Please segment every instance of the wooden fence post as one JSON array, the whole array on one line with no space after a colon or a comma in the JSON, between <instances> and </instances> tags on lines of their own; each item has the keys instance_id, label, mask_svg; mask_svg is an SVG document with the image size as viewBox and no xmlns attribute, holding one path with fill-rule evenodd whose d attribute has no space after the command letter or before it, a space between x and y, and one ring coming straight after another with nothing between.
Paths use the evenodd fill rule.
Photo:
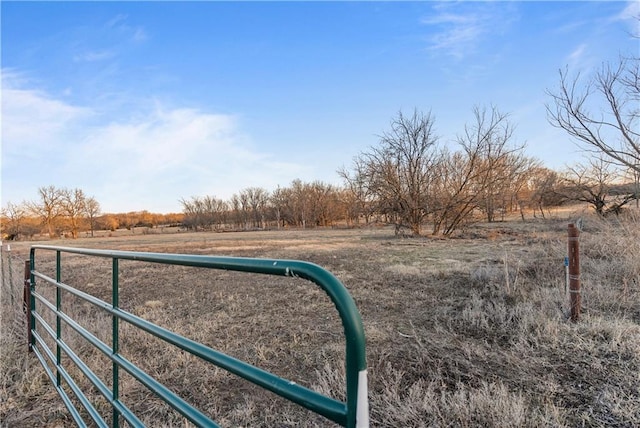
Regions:
<instances>
[{"instance_id":1,"label":"wooden fence post","mask_svg":"<svg viewBox=\"0 0 640 428\"><path fill-rule=\"evenodd\" d=\"M579 320L581 308L580 279L579 250L579 229L572 223L568 225L568 246L569 268L569 293L570 295L571 321L576 322Z\"/></svg>"}]
</instances>

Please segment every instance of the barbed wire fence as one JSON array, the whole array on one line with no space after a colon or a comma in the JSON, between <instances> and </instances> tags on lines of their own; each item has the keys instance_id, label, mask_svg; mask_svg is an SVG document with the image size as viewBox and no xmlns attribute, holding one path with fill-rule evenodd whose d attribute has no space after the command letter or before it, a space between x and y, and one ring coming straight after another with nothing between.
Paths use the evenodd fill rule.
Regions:
<instances>
[{"instance_id":1,"label":"barbed wire fence","mask_svg":"<svg viewBox=\"0 0 640 428\"><path fill-rule=\"evenodd\" d=\"M0 317L0 323L5 333L22 331L24 327L23 300L23 290L22 277L19 271L24 268L24 263L18 254L12 251L11 244L1 242L0 245Z\"/></svg>"},{"instance_id":2,"label":"barbed wire fence","mask_svg":"<svg viewBox=\"0 0 640 428\"><path fill-rule=\"evenodd\" d=\"M13 283L13 263L10 244L1 243L0 246L0 268L2 279L2 300L6 303L8 299L12 307L15 303L16 296L14 291L16 287Z\"/></svg>"}]
</instances>

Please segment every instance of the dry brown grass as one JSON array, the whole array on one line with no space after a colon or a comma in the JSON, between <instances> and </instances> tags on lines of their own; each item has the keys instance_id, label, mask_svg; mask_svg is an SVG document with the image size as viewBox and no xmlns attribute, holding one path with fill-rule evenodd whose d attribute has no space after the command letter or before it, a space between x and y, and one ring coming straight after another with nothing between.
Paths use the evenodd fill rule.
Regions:
<instances>
[{"instance_id":1,"label":"dry brown grass","mask_svg":"<svg viewBox=\"0 0 640 428\"><path fill-rule=\"evenodd\" d=\"M335 273L349 289L362 313L367 339L372 426L391 427L640 426L640 229L637 217L608 223L587 217L581 241L585 312L577 325L567 321L563 258L566 252L566 220L524 223L512 222L474 226L452 240L394 238L391 230L378 229L233 233L163 234L64 241L55 244L129 250L300 259L316 263ZM121 304L126 310L239 358L339 399L344 398L343 345L340 321L324 294L305 281L141 263L121 262ZM225 426L331 426L328 422L217 368L205 364L123 323L121 352ZM67 426L72 422L34 357L25 354L23 315L8 297L9 286L3 282L2 307L0 418L4 427ZM121 376L123 399L151 426L185 426L184 420L131 378ZM87 263L87 257L65 256L62 280L109 301L109 261ZM110 341L110 319L87 305L66 296L68 310L105 341ZM92 368L108 382L110 365L80 338L69 334L68 340L87 357ZM17 293L21 293L21 269L29 244L12 244ZM108 416L107 404L96 399L97 406ZM51 262L42 261L39 267L51 270Z\"/></svg>"}]
</instances>

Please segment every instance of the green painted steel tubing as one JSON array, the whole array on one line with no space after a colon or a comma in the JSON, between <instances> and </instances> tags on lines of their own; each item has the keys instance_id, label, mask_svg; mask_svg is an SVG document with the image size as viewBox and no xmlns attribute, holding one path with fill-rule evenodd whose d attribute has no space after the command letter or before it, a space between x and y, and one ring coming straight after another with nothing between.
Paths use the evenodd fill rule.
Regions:
<instances>
[{"instance_id":1,"label":"green painted steel tubing","mask_svg":"<svg viewBox=\"0 0 640 428\"><path fill-rule=\"evenodd\" d=\"M56 358L38 333L35 333L36 337L36 342L40 345L56 368L59 375L67 382L78 399L83 405L97 425L103 427L107 428L108 426L97 411L65 369L60 365L56 363ZM109 391L107 387L93 373L62 340L56 338L56 333L42 317L36 313L35 316L45 330L56 343L57 347L63 350L76 364L82 372L104 395L104 390ZM105 396L108 400L110 395ZM35 296L38 298L42 296Z\"/></svg>"},{"instance_id":2,"label":"green painted steel tubing","mask_svg":"<svg viewBox=\"0 0 640 428\"><path fill-rule=\"evenodd\" d=\"M56 289L56 338L56 342L61 339L61 321L58 314L61 310L62 299L61 295L61 291L58 286ZM56 252L56 282L61 282L61 253L58 249ZM60 345L56 345L56 367L61 367L61 350L59 346ZM56 377L56 381L58 386L60 386L61 380L59 372Z\"/></svg>"},{"instance_id":3,"label":"green painted steel tubing","mask_svg":"<svg viewBox=\"0 0 640 428\"><path fill-rule=\"evenodd\" d=\"M56 384L56 376L51 370L46 362L46 360L37 347L33 345L33 351L36 356L44 368L46 373L54 385L56 390L61 397L65 405L76 423L80 427L85 427L87 426L67 394L62 387ZM47 356L51 361L55 361L55 357L46 345L46 344L38 334L35 331L32 336L34 343L40 343Z\"/></svg>"},{"instance_id":4,"label":"green painted steel tubing","mask_svg":"<svg viewBox=\"0 0 640 428\"><path fill-rule=\"evenodd\" d=\"M92 296L61 283L57 283L49 277L38 273L36 276L96 305L115 316L125 320L131 324L203 359L286 397L333 420L343 421L346 413L346 406L342 403L300 386L292 383L260 369L216 351L197 342L184 338L145 320L123 311L112 309L110 305ZM112 350L104 343L65 314L59 313L60 318L107 357L112 358ZM132 375L142 382L144 377L146 385L153 385L152 381L135 371ZM40 295L36 295L46 307L55 313L55 307ZM194 424L201 416L192 416ZM177 408L182 414L185 408ZM133 365L128 363L130 371Z\"/></svg>"},{"instance_id":5,"label":"green painted steel tubing","mask_svg":"<svg viewBox=\"0 0 640 428\"><path fill-rule=\"evenodd\" d=\"M293 400L333 420L344 420L346 410L344 404L298 385L293 384L270 373L228 356L191 340L182 337L155 325L141 318L120 310L114 310L106 303L92 296L61 283L55 283L52 278L38 273L36 276L96 305L108 312L168 342L240 376L245 377L266 388ZM114 359L111 350L108 346L65 314L60 312L59 317L86 340L108 357ZM155 388L155 381L149 378L132 364L120 357L117 361L125 361L127 371L151 389ZM202 422L201 415L196 416L189 413L184 405L175 408L195 423ZM36 293L38 300L51 311L55 312L55 307L40 295ZM104 396L110 401L110 395ZM163 390L165 394L166 399L167 391Z\"/></svg>"},{"instance_id":6,"label":"green painted steel tubing","mask_svg":"<svg viewBox=\"0 0 640 428\"><path fill-rule=\"evenodd\" d=\"M38 272L33 273L34 278L39 278L44 280L49 283L61 288L70 293L87 301L104 310L109 312L112 310L112 306L108 303L101 300L89 294L76 289L67 285L63 283L58 283L52 278Z\"/></svg>"},{"instance_id":7,"label":"green painted steel tubing","mask_svg":"<svg viewBox=\"0 0 640 428\"><path fill-rule=\"evenodd\" d=\"M118 259L113 257L112 262L112 306L114 309L119 307L119 276ZM112 394L111 401L115 402L119 400L119 366L114 360L112 363ZM119 350L119 320L117 316L112 315L112 354L118 354ZM112 408L112 412L113 428L119 428L119 414L116 408Z\"/></svg>"},{"instance_id":8,"label":"green painted steel tubing","mask_svg":"<svg viewBox=\"0 0 640 428\"><path fill-rule=\"evenodd\" d=\"M78 411L73 404L73 403L65 391L65 390L55 385L56 381L56 377L50 369L46 366L47 362L46 361L38 349L33 345L33 352L36 356L44 368L47 375L53 384L56 390L62 399L63 403L64 403L76 424L80 427L85 427L87 426L82 419ZM36 341L35 335L31 337L34 345L35 345ZM49 349L45 347L44 349Z\"/></svg>"},{"instance_id":9,"label":"green painted steel tubing","mask_svg":"<svg viewBox=\"0 0 640 428\"><path fill-rule=\"evenodd\" d=\"M35 261L35 252L32 248L30 251L30 267L31 271L29 277L29 306L31 314L29 318L30 325L34 333L36 329L34 313L36 313L35 298L33 294L35 291L35 277L34 273L36 268ZM35 340L31 335L30 337L29 350L35 346Z\"/></svg>"},{"instance_id":10,"label":"green painted steel tubing","mask_svg":"<svg viewBox=\"0 0 640 428\"><path fill-rule=\"evenodd\" d=\"M317 393L287 382L269 373L165 330L125 312L111 308L104 301L100 306L121 318L138 326L153 334L157 333L163 338L186 350L202 353L203 358L308 408L346 426L366 426L368 422L368 409L367 398L357 396L366 394L366 361L364 332L361 319L353 300L344 286L331 273L312 263L290 260L257 259L211 256L131 252L36 245L31 247L31 260L34 267L36 249L59 251L84 255L126 260L133 260L164 264L169 264L285 276L298 277L311 281L320 286L328 295L334 304L341 318L346 340L347 411L334 407L336 400L321 396L334 409L324 408L323 404L316 408ZM269 380L265 380L271 375L277 380L275 385ZM302 389L293 394L288 391ZM279 385L280 381L287 385Z\"/></svg>"},{"instance_id":11,"label":"green painted steel tubing","mask_svg":"<svg viewBox=\"0 0 640 428\"><path fill-rule=\"evenodd\" d=\"M203 413L196 409L155 379L126 359L116 353L111 356L113 361L161 398L190 421L200 427L205 427L218 428L218 425Z\"/></svg>"},{"instance_id":12,"label":"green painted steel tubing","mask_svg":"<svg viewBox=\"0 0 640 428\"><path fill-rule=\"evenodd\" d=\"M112 401L112 392L75 353L63 340L59 344L65 353L91 382L102 395L107 400L119 411L132 426L141 427L145 426L128 408L118 401ZM100 350L106 355L110 353L107 346L85 329L65 314L61 312L60 316L62 320L90 343ZM55 336L51 327L36 313L36 318L55 341ZM42 296L36 293L34 297L49 309L55 312L55 307Z\"/></svg>"},{"instance_id":13,"label":"green painted steel tubing","mask_svg":"<svg viewBox=\"0 0 640 428\"><path fill-rule=\"evenodd\" d=\"M126 312L118 311L120 317L134 325L188 352L258 385L324 416L333 421L344 425L346 421L346 406L341 402L325 396L270 373L201 344L173 333Z\"/></svg>"},{"instance_id":14,"label":"green painted steel tubing","mask_svg":"<svg viewBox=\"0 0 640 428\"><path fill-rule=\"evenodd\" d=\"M63 341L55 341L74 362L83 373L100 391L110 403L115 408L121 413L132 427L141 428L146 427L128 408L118 401L114 402L110 400L111 393L101 380L97 377ZM57 367L62 377L68 384L78 399L98 426L106 428L109 426L104 421L101 416L82 392L71 376L62 366ZM35 333L35 340L41 347L51 362L55 364L55 358L53 352L46 346L46 342L41 338L39 334ZM56 378L45 361L42 355L36 347L36 354L47 372L50 379L54 382ZM55 340L55 331L37 314L35 314L36 318L40 321L49 335ZM74 405L73 409L69 409L72 413L74 420L78 426L86 426ZM66 405L73 405L68 396L62 398ZM60 392L62 386L56 388Z\"/></svg>"},{"instance_id":15,"label":"green painted steel tubing","mask_svg":"<svg viewBox=\"0 0 640 428\"><path fill-rule=\"evenodd\" d=\"M113 363L123 368L138 380L162 398L192 422L201 426L217 427L218 425L201 412L193 408L178 396L124 358L118 355L114 355L111 348L67 315L61 312L58 316L86 340L114 362ZM134 426L144 426L136 417L129 419L128 415L134 415L127 409L122 413L122 407L117 407L123 416ZM40 316L36 314L36 319L41 322L44 328L49 331L55 341L55 334L53 331ZM55 312L55 307L40 295L36 294L36 297L49 309ZM113 403L111 391L107 390L103 394L107 400ZM72 289L68 286L63 284L58 284L59 287L66 290ZM81 362L80 368L84 372L83 367L93 374L88 367ZM77 295L85 293L74 290ZM49 278L38 273L38 277ZM109 312L114 313L111 309Z\"/></svg>"},{"instance_id":16,"label":"green painted steel tubing","mask_svg":"<svg viewBox=\"0 0 640 428\"><path fill-rule=\"evenodd\" d=\"M129 313L119 310L114 310L111 305L93 296L71 287L66 284L57 282L52 278L40 273L35 273L35 276L93 304L110 313L176 346L242 377L324 416L338 423L345 425L346 421L346 406L341 402L322 395L299 385L294 384L270 373L246 363L228 356L192 340L185 338ZM105 355L111 358L111 349L105 344L63 313L58 316ZM45 300L41 302L55 313L55 307ZM183 410L176 407L182 414Z\"/></svg>"}]
</instances>

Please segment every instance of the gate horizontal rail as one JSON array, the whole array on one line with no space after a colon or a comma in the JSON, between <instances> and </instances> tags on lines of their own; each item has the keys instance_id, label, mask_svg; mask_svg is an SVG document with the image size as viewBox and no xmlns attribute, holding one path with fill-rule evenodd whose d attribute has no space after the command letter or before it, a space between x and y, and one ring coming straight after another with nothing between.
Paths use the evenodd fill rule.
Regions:
<instances>
[{"instance_id":1,"label":"gate horizontal rail","mask_svg":"<svg viewBox=\"0 0 640 428\"><path fill-rule=\"evenodd\" d=\"M346 427L367 427L369 422L365 340L361 317L352 298L342 283L332 274L318 265L302 261L122 251L89 249L43 245L33 245L25 270L25 295L29 333L29 346L41 363L76 423L80 426L87 426L64 387L63 380L98 426L105 427L109 426L62 364L62 354L66 355L97 390L113 406L112 426L117 428L121 417L134 427L145 426L130 409L119 399L119 369L123 370L136 379L196 426L217 427L215 422L119 353L119 321L122 320L185 351ZM329 296L341 318L345 339L346 403L316 392L166 329L119 308L119 260L127 260L301 278L315 283ZM112 302L108 303L61 281L62 252L112 259ZM71 318L62 308L63 290L109 313L112 318L112 344L108 345ZM69 327L112 361L112 390L107 386L82 360L62 338L63 325ZM56 255L56 279L36 270L36 251L53 251ZM54 304L38 292L37 279L56 288L56 300ZM50 326L37 310L39 304L56 316L56 327ZM50 349L42 336L44 331L55 344L55 350Z\"/></svg>"}]
</instances>

